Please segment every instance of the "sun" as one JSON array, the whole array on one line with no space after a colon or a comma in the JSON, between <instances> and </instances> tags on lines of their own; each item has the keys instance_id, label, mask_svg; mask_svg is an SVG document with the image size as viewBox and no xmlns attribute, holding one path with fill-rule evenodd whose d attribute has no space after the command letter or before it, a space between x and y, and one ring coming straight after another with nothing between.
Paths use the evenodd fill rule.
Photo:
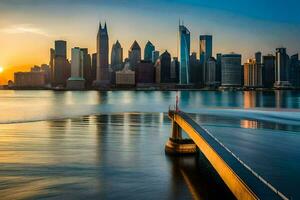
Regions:
<instances>
[{"instance_id":1,"label":"sun","mask_svg":"<svg viewBox=\"0 0 300 200\"><path fill-rule=\"evenodd\" d=\"M0 67L0 72L1 74L4 70L4 69L1 65Z\"/></svg>"}]
</instances>

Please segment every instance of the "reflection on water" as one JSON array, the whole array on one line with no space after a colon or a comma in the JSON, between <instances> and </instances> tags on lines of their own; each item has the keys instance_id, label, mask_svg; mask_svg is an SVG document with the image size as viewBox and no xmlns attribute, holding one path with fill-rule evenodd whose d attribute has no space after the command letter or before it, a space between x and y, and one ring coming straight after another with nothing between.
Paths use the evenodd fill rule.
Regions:
<instances>
[{"instance_id":1,"label":"reflection on water","mask_svg":"<svg viewBox=\"0 0 300 200\"><path fill-rule=\"evenodd\" d=\"M88 199L93 198L124 199L232 199L231 195L202 156L185 158L169 158L164 155L164 146L170 133L170 123L165 114L170 104L174 104L176 92L139 92L131 91L97 92L9 91L0 91L0 199L36 199L40 198L63 199ZM297 188L300 178L298 171L300 167L300 111L300 92L285 91L265 92L217 92L211 91L196 92L181 91L180 96L180 105L182 110L192 113L192 117L210 131L222 142L245 162L286 194L300 200L300 194Z\"/></svg>"},{"instance_id":2,"label":"reflection on water","mask_svg":"<svg viewBox=\"0 0 300 200\"><path fill-rule=\"evenodd\" d=\"M119 198L126 199L188 199L195 197L200 199L221 196L231 200L231 194L214 172L203 157L175 158L166 157L164 153L164 145L169 136L170 128L169 121L164 114L143 113L125 113L108 115L90 116L71 119L0 125L0 187L1 199L36 199L40 198L63 199L74 199L101 198L115 199Z\"/></svg>"},{"instance_id":3,"label":"reflection on water","mask_svg":"<svg viewBox=\"0 0 300 200\"><path fill-rule=\"evenodd\" d=\"M103 92L89 91L65 92L43 91L0 91L0 110L6 115L0 115L0 123L25 122L51 119L80 117L86 115L109 113L132 112L156 112L160 113L166 111L170 105L175 103L176 92L164 91L113 91ZM202 91L179 91L180 101L179 99L181 109L191 113L200 113L204 109L217 109L220 115L224 109L232 108L246 109L280 110L288 108L293 109L300 109L300 92L292 91L286 91L258 92L252 91L238 92Z\"/></svg>"}]
</instances>

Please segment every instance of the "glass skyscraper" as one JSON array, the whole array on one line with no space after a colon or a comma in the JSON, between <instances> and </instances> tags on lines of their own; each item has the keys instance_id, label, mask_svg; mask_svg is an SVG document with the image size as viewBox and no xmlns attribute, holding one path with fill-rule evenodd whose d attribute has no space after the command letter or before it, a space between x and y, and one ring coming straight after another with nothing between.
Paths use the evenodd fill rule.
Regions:
<instances>
[{"instance_id":1,"label":"glass skyscraper","mask_svg":"<svg viewBox=\"0 0 300 200\"><path fill-rule=\"evenodd\" d=\"M183 25L179 25L179 52L180 70L180 76L179 83L182 84L189 84L190 80L189 79L189 65L190 47L190 31Z\"/></svg>"}]
</instances>

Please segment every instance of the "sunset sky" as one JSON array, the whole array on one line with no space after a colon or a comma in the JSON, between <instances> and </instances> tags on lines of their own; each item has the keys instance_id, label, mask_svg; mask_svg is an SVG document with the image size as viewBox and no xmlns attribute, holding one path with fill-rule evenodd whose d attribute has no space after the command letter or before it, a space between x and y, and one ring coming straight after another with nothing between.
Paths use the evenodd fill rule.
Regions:
<instances>
[{"instance_id":1,"label":"sunset sky","mask_svg":"<svg viewBox=\"0 0 300 200\"><path fill-rule=\"evenodd\" d=\"M49 50L54 44L54 40L59 39L68 40L68 55L70 59L70 48L77 46L82 47L87 47L91 53L95 52L96 44L96 37L99 21L107 22L110 39L110 46L118 39L123 47L125 56L127 56L128 49L136 38L143 49L148 39L161 51L167 50L176 57L178 19L181 18L190 30L192 39L191 50L198 52L198 42L200 34L213 34L214 53L220 52L224 53L235 52L243 54L244 60L252 56L255 51L261 51L265 54L274 53L275 48L283 46L288 48L288 54L300 53L300 2L295 0L251 0L153 0L149 1L145 0L51 0L0 0L0 65L5 69L0 75L0 85L12 78L13 71L24 71L35 64L49 63Z\"/></svg>"}]
</instances>

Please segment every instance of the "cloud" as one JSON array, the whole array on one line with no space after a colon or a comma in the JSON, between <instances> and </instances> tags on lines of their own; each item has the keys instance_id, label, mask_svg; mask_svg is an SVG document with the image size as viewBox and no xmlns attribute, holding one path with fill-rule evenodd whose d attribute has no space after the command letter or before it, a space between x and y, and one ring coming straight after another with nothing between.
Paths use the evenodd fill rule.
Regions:
<instances>
[{"instance_id":1,"label":"cloud","mask_svg":"<svg viewBox=\"0 0 300 200\"><path fill-rule=\"evenodd\" d=\"M6 28L0 29L0 33L1 32L9 34L26 34L26 33L39 35L47 37L51 37L52 36L43 30L39 28L33 26L33 24L18 24L16 25L12 25Z\"/></svg>"}]
</instances>

